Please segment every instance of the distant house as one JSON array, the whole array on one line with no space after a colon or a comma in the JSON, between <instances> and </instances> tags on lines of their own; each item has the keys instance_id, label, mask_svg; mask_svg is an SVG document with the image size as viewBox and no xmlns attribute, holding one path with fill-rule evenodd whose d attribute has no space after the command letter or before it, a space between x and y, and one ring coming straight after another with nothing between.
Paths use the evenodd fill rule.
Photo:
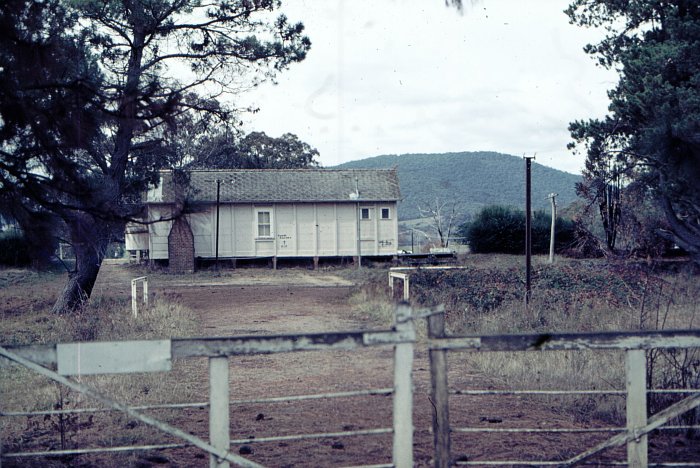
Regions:
<instances>
[{"instance_id":1,"label":"distant house","mask_svg":"<svg viewBox=\"0 0 700 468\"><path fill-rule=\"evenodd\" d=\"M187 173L188 182L176 184L172 172L162 172L160 185L148 192L146 201L148 225L129 225L126 234L126 248L131 251L147 250L150 260L168 260L173 270L193 270L195 258L212 259L216 257L218 240L218 257L232 259L269 257L273 259L275 266L278 258L313 258L316 266L320 257L357 257L359 248L360 256L393 256L398 248L397 203L400 197L398 177L395 169L360 170L291 169L287 170L198 170Z\"/></svg>"}]
</instances>

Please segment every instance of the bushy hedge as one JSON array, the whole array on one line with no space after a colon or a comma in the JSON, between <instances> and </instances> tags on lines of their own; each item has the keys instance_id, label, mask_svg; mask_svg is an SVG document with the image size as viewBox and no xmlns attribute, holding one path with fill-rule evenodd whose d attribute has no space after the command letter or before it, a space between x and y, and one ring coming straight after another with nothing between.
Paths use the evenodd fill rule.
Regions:
<instances>
[{"instance_id":1,"label":"bushy hedge","mask_svg":"<svg viewBox=\"0 0 700 468\"><path fill-rule=\"evenodd\" d=\"M473 253L496 253L523 254L525 250L525 212L511 207L501 206L490 206L482 209L470 223L466 223L460 227L460 235L466 239ZM532 242L532 252L541 254L549 252L551 220L550 215L543 211L534 211L531 224ZM557 217L555 228L555 250L561 250L570 247L574 239L574 225L572 221Z\"/></svg>"},{"instance_id":2,"label":"bushy hedge","mask_svg":"<svg viewBox=\"0 0 700 468\"><path fill-rule=\"evenodd\" d=\"M5 233L0 233L0 265L9 266L28 266L31 262L31 256L30 247L23 234L18 231L9 231Z\"/></svg>"}]
</instances>

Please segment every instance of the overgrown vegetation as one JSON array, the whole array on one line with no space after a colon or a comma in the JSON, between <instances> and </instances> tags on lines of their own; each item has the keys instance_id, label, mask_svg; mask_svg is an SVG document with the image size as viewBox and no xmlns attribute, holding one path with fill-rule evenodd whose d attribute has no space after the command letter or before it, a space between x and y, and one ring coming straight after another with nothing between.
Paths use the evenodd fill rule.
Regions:
<instances>
[{"instance_id":1,"label":"overgrown vegetation","mask_svg":"<svg viewBox=\"0 0 700 468\"><path fill-rule=\"evenodd\" d=\"M697 302L700 292L696 269L682 264L657 264L561 259L551 266L544 257L534 257L532 307L524 308L524 275L522 257L502 255L470 255L461 262L463 269L443 270L420 269L410 275L411 302L418 306L445 305L447 332L451 335L474 335L542 332L583 332L696 328L700 317L700 307ZM559 351L542 353L484 353L468 355L466 366L470 372L478 371L497 387L515 389L625 389L624 353L616 351ZM654 350L647 354L649 388L700 388L700 354L697 349L668 351ZM579 421L601 420L613 424L621 424L625 417L624 397L617 395L599 396L541 396L554 407L564 408ZM358 289L354 299L363 305L362 310L387 324L391 323L386 271L369 269L365 273L368 282ZM680 398L676 396L651 394L649 398L650 411L655 412ZM690 412L678 423L697 424L698 415Z\"/></svg>"},{"instance_id":2,"label":"overgrown vegetation","mask_svg":"<svg viewBox=\"0 0 700 468\"><path fill-rule=\"evenodd\" d=\"M411 300L422 305L444 304L446 308L447 329L450 334L490 334L564 331L581 332L624 330L649 330L694 328L700 319L696 298L700 296L700 285L692 268L674 272L664 271L657 266L638 263L566 260L553 265L536 260L533 278L533 298L529 309L524 306L523 270L518 257L472 256L463 270L420 270L411 277ZM489 353L473 356L471 363L486 374L503 381L508 388L604 389L624 389L624 357L621 352L578 351L538 353ZM648 353L648 379L652 388L698 388L700 384L700 354L697 349L668 351L654 350ZM583 420L595 418L618 422L624 420L624 399L612 396L606 398L581 396L576 398L552 397L552 404L569 406ZM679 398L651 394L650 407L654 412ZM697 424L697 416L691 412L684 417L683 423Z\"/></svg>"},{"instance_id":3,"label":"overgrown vegetation","mask_svg":"<svg viewBox=\"0 0 700 468\"><path fill-rule=\"evenodd\" d=\"M138 317L132 317L129 299L95 299L79 313L58 315L49 312L64 279L64 274L40 273L24 270L0 270L0 311L3 325L2 346L95 340L150 339L198 335L198 325L191 311L174 302L158 301L150 308L140 311ZM67 449L92 445L121 445L168 442L166 437L136 421L131 420L120 413L60 414L1 418L3 451L13 452L36 449ZM171 372L123 375L81 376L80 381L120 401L135 405L192 401L199 398L192 379L182 378L189 370L184 363L177 363ZM2 368L0 392L3 396L2 411L31 411L62 410L100 407L94 401L19 366L7 365ZM71 456L3 461L3 466L63 466L71 465ZM131 465L144 455L138 453L110 457L111 463ZM102 464L98 455L87 455L75 460L95 466ZM169 422L178 415L173 410L163 410L157 416Z\"/></svg>"},{"instance_id":4,"label":"overgrown vegetation","mask_svg":"<svg viewBox=\"0 0 700 468\"><path fill-rule=\"evenodd\" d=\"M525 242L524 235L526 223L525 212L508 206L493 205L484 208L476 215L473 221L463 224L459 229L458 235L466 239L473 253L494 253L521 254L525 252ZM549 251L550 245L551 215L539 209L533 213L531 225L532 241L532 252L541 254ZM570 220L558 216L555 223L555 250L559 251L570 248L574 242L574 223Z\"/></svg>"}]
</instances>

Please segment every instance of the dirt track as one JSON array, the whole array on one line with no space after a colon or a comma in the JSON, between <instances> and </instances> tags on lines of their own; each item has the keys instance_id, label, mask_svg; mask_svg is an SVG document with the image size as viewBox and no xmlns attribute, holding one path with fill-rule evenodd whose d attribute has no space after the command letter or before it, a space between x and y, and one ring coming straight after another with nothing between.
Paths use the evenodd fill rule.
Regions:
<instances>
[{"instance_id":1,"label":"dirt track","mask_svg":"<svg viewBox=\"0 0 700 468\"><path fill-rule=\"evenodd\" d=\"M154 294L174 297L198 313L206 336L255 335L354 330L368 326L354 319L348 300L352 286L339 277L302 270L242 270L227 273L226 278L166 277L149 285ZM233 400L392 387L392 348L384 347L350 352L312 352L230 358L231 396ZM288 403L233 405L231 412L231 439L245 439L284 435L356 430L391 427L391 396L378 395L330 400L318 400ZM254 451L246 457L267 466L290 467L320 467L391 463L391 434L247 444ZM453 434L454 457L468 455L468 459L561 459L576 453L578 447L594 445L594 436L544 434L513 437L508 434L477 435ZM572 418L524 397L478 398L451 397L451 419L453 426L531 427L572 427ZM429 398L429 374L425 348L418 345L414 368L415 387L414 416L415 436L414 455L417 466L430 466L432 437L429 431L432 407ZM484 376L469 374L468 355L451 355L449 378L451 388L485 388L491 383ZM118 265L110 264L103 267L96 292L128 292L129 271ZM208 460L200 452L185 449L168 452L169 466L208 466ZM183 412L179 426L206 439L207 427L206 412ZM202 359L190 375L201 389L201 400L207 400L206 364ZM231 448L238 452L241 444Z\"/></svg>"}]
</instances>

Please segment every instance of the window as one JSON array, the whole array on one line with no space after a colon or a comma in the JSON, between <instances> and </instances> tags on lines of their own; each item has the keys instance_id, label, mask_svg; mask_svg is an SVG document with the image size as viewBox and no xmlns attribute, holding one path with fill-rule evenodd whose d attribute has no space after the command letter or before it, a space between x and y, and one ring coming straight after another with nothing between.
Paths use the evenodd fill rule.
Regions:
<instances>
[{"instance_id":1,"label":"window","mask_svg":"<svg viewBox=\"0 0 700 468\"><path fill-rule=\"evenodd\" d=\"M257 232L258 237L271 237L271 215L270 211L258 211L257 214L258 229Z\"/></svg>"},{"instance_id":2,"label":"window","mask_svg":"<svg viewBox=\"0 0 700 468\"><path fill-rule=\"evenodd\" d=\"M381 211L381 219L390 219L390 208L382 208Z\"/></svg>"},{"instance_id":3,"label":"window","mask_svg":"<svg viewBox=\"0 0 700 468\"><path fill-rule=\"evenodd\" d=\"M364 220L369 220L370 218L370 209L368 208L361 208L361 219Z\"/></svg>"}]
</instances>

